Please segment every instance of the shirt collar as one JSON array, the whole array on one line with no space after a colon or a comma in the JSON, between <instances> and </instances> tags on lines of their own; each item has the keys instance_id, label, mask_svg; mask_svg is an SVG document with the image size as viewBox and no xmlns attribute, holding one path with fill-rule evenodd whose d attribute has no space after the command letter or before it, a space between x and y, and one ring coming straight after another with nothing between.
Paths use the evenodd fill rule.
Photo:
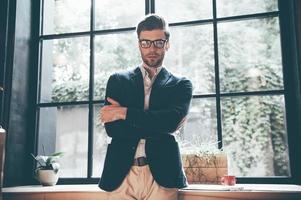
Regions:
<instances>
[{"instance_id":1,"label":"shirt collar","mask_svg":"<svg viewBox=\"0 0 301 200\"><path fill-rule=\"evenodd\" d=\"M148 72L146 70L143 66L143 64L141 64L140 67L139 67L142 73L144 79L146 76L148 76ZM161 67L156 68L156 72L153 78L154 79L159 73L164 66L159 66Z\"/></svg>"}]
</instances>

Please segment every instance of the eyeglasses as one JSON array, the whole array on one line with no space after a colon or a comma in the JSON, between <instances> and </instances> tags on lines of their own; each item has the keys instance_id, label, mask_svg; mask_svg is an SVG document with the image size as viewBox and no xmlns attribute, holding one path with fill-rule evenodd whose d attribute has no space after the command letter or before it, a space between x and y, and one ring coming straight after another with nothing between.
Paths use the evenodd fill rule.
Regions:
<instances>
[{"instance_id":1,"label":"eyeglasses","mask_svg":"<svg viewBox=\"0 0 301 200\"><path fill-rule=\"evenodd\" d=\"M141 39L140 41L139 39L139 43L142 49L143 48L150 48L152 43L155 46L153 47L159 48L163 48L165 44L168 41L163 39L153 40L154 41L150 40Z\"/></svg>"}]
</instances>

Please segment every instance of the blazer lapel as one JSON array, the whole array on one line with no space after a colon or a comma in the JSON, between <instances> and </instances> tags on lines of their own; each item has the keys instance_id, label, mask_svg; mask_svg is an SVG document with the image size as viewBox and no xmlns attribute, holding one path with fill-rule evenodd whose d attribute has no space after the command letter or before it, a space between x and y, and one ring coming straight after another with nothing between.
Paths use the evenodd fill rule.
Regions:
<instances>
[{"instance_id":1,"label":"blazer lapel","mask_svg":"<svg viewBox=\"0 0 301 200\"><path fill-rule=\"evenodd\" d=\"M153 82L152 91L155 90L157 89L155 88L160 88L164 86L170 77L170 73L164 68L163 67L157 76L154 83Z\"/></svg>"},{"instance_id":2,"label":"blazer lapel","mask_svg":"<svg viewBox=\"0 0 301 200\"><path fill-rule=\"evenodd\" d=\"M134 94L137 95L137 102L138 107L143 109L144 107L144 84L142 75L141 71L138 66L133 72L132 77L134 89L135 90Z\"/></svg>"},{"instance_id":3,"label":"blazer lapel","mask_svg":"<svg viewBox=\"0 0 301 200\"><path fill-rule=\"evenodd\" d=\"M149 108L152 108L154 104L154 100L158 97L158 91L165 86L170 77L170 73L164 68L163 67L157 76L154 83L153 84L150 96L149 104Z\"/></svg>"}]
</instances>

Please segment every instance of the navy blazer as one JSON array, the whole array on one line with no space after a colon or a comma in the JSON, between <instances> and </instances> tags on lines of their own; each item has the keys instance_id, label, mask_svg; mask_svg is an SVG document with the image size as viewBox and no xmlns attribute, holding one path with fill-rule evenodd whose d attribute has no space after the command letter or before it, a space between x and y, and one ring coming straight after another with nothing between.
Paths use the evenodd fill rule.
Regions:
<instances>
[{"instance_id":1,"label":"navy blazer","mask_svg":"<svg viewBox=\"0 0 301 200\"><path fill-rule=\"evenodd\" d=\"M172 133L174 133L182 119L187 115L192 96L192 85L190 81L185 78L180 78L173 75L164 68L161 69L153 84L150 96L149 106L149 110L144 110L144 85L141 71L138 66L136 69L126 72L113 74L108 81L106 91L106 97L110 97L119 102L123 106L128 107L127 111L126 120L119 120L105 124L105 128L108 135L112 140L108 147L103 170L99 185L100 188L107 191L112 191L118 188L128 173L133 163L133 159L140 139L146 139L145 150L151 172L154 178L159 185L169 188L182 188L187 186L186 179L182 167L181 159L178 145ZM109 104L106 100L105 105Z\"/></svg>"}]
</instances>

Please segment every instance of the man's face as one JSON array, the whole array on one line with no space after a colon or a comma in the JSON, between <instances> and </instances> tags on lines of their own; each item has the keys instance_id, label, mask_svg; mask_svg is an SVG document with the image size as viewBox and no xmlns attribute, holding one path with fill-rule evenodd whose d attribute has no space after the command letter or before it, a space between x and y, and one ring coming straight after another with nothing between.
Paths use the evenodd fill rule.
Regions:
<instances>
[{"instance_id":1,"label":"man's face","mask_svg":"<svg viewBox=\"0 0 301 200\"><path fill-rule=\"evenodd\" d=\"M154 43L152 42L149 48L142 48L140 44L139 47L142 59L145 64L149 67L151 67L156 68L161 66L164 58L165 52L168 48L168 41L164 44L163 48L160 48L156 47ZM160 40L166 40L165 34L163 30L157 29L149 31L142 31L141 30L139 39L140 41L145 40L151 41Z\"/></svg>"}]
</instances>

